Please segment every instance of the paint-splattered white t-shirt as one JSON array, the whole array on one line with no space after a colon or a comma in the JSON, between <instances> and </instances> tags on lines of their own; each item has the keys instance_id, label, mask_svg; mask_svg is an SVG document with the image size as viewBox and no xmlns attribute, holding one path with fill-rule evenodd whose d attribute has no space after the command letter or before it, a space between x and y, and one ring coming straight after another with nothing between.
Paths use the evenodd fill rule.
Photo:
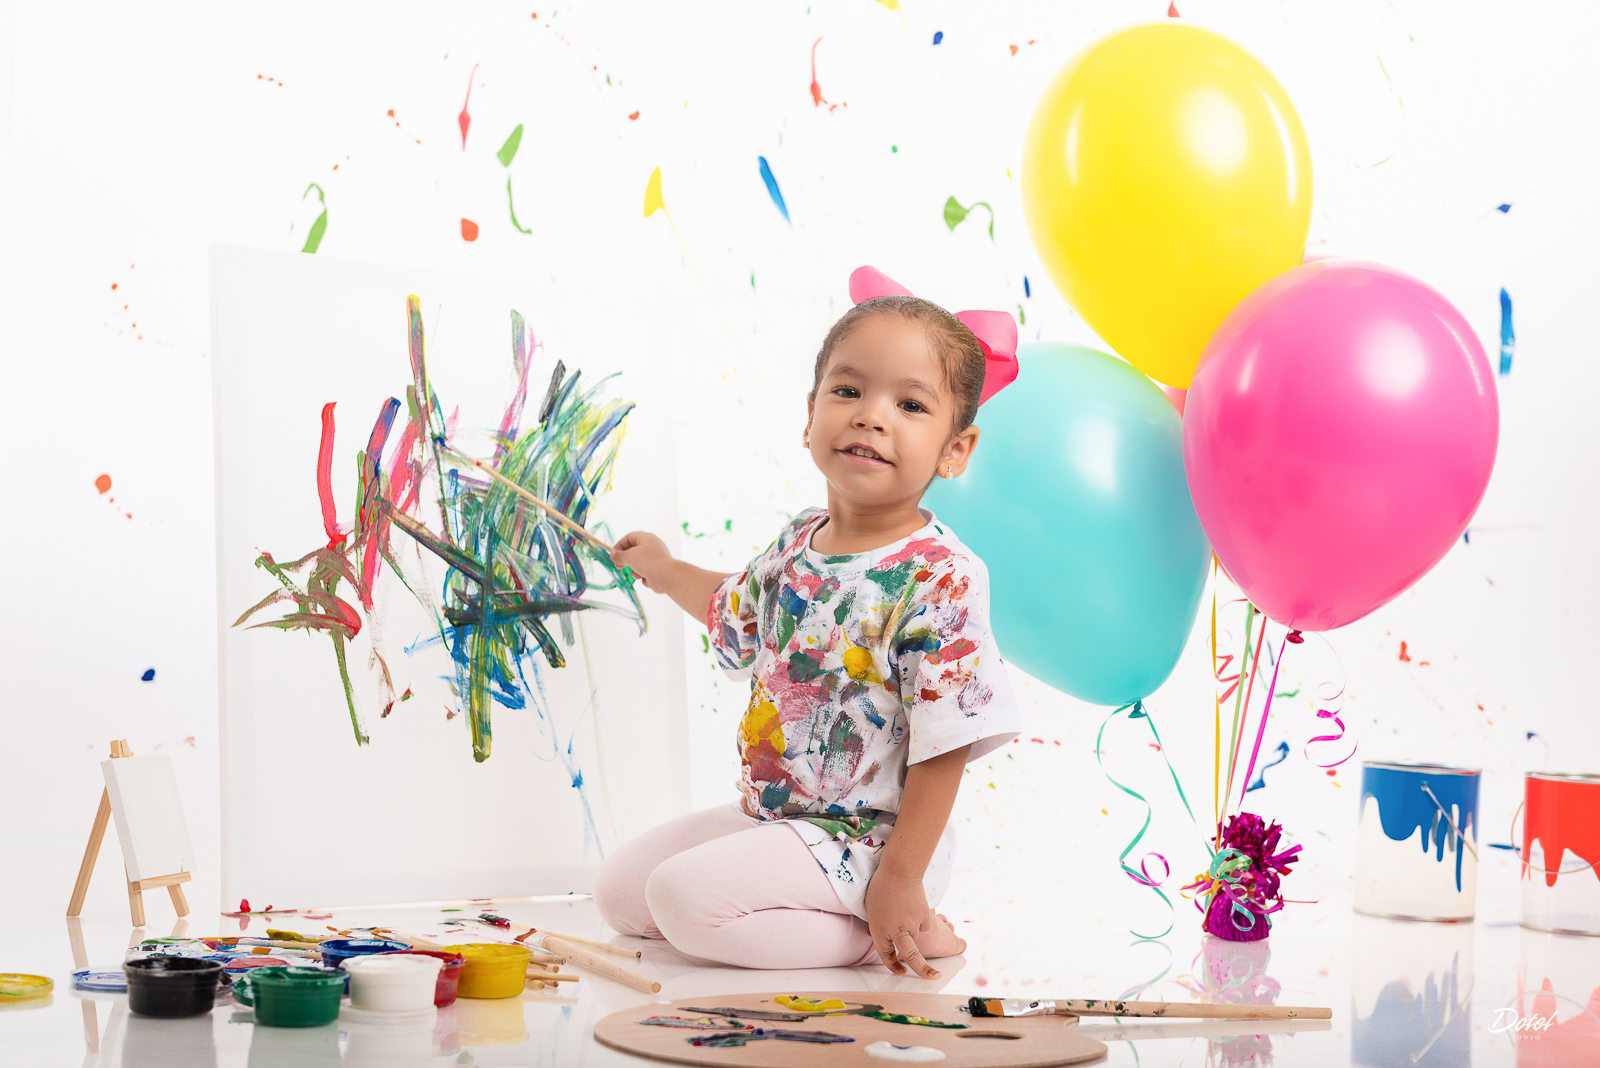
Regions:
<instances>
[{"instance_id":1,"label":"paint-splattered white t-shirt","mask_svg":"<svg viewBox=\"0 0 1600 1068\"><path fill-rule=\"evenodd\" d=\"M751 697L739 730L741 809L755 820L785 820L811 848L847 908L865 920L865 890L896 819L907 766L970 744L969 762L1013 739L1020 730L1020 718L990 629L988 577L983 563L925 509L926 525L894 545L857 554L827 557L810 548L811 536L828 518L824 509L810 509L795 518L768 550L719 585L710 602L707 621L713 651L729 676L751 678ZM942 895L953 859L953 837L948 827L924 879L931 905Z\"/></svg>"}]
</instances>

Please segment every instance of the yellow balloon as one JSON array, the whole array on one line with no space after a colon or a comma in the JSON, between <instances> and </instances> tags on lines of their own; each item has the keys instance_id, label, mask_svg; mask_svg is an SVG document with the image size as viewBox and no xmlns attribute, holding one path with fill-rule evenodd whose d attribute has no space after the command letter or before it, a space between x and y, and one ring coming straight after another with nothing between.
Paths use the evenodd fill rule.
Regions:
<instances>
[{"instance_id":1,"label":"yellow balloon","mask_svg":"<svg viewBox=\"0 0 1600 1068\"><path fill-rule=\"evenodd\" d=\"M1172 21L1121 31L1090 45L1070 61L1050 83L1032 118L1024 146L1022 188L1028 225L1036 248L1057 287L1102 338L1139 370L1173 387L1188 388L1204 344L1229 310L1262 282L1302 262L1312 203L1310 156L1300 121L1282 86L1243 49L1212 32Z\"/></svg>"}]
</instances>

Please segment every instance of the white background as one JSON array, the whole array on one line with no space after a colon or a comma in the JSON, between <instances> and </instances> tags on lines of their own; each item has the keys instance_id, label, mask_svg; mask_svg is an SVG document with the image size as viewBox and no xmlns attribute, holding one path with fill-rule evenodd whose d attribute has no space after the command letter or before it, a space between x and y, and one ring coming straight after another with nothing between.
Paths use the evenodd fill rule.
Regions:
<instances>
[{"instance_id":1,"label":"white background","mask_svg":"<svg viewBox=\"0 0 1600 1068\"><path fill-rule=\"evenodd\" d=\"M903 16L869 0L707 5L533 3L521 5L1 5L3 225L4 499L0 879L69 885L109 738L127 736L135 753L172 753L202 866L217 848L217 746L206 248L212 241L297 250L317 210L300 196L313 180L329 195L324 255L536 279L552 293L606 294L589 339L602 352L621 321L646 324L652 355L674 373L685 550L696 563L736 568L822 490L798 442L812 356L828 324L845 308L848 271L868 262L951 307L1027 308L1023 339L1093 340L1045 279L1025 232L1016 185L1022 132L1039 91L1064 61L1101 32L1165 14L1165 3L908 4ZM1455 301L1494 352L1501 285L1515 300L1518 353L1503 387L1500 459L1472 539L1393 605L1331 637L1349 687L1342 706L1364 756L1432 759L1484 766L1484 841L1505 841L1523 770L1536 766L1594 770L1600 754L1590 667L1595 657L1595 359L1596 8L1575 4L1190 2L1181 14L1246 46L1283 80L1310 137L1317 186L1311 243L1415 272ZM968 884L1031 877L1120 885L1113 859L1142 821L1142 809L1104 782L1091 749L1103 710L1084 706L1027 683L1025 741L973 768L961 802ZM1291 654L1266 739L1293 747L1251 807L1282 818L1308 850L1289 896L1311 899L1348 881L1356 817L1354 763L1329 778L1300 754L1321 727L1306 696L1341 670L1316 640ZM741 692L718 680L689 628L692 790L698 805L729 799ZM1191 794L1210 808L1210 692L1200 633L1151 709ZM1151 843L1188 876L1204 855L1145 736L1121 725L1108 731L1107 766L1157 803ZM497 148L518 122L526 131L510 173L526 235L511 230ZM949 195L994 206L993 243L980 212L952 233L940 213ZM639 209L653 167L698 274L664 219ZM758 177L757 155L769 160L795 221L779 217ZM1505 854L1487 853L1481 893L1509 887ZM1120 924L1148 926L1160 908L1132 896ZM812 105L809 55L816 39L817 79L836 110ZM472 124L464 152L456 120L470 76ZM94 490L100 473L112 476L115 506ZM103 883L89 907L121 907ZM482 227L476 243L461 240L461 217Z\"/></svg>"}]
</instances>

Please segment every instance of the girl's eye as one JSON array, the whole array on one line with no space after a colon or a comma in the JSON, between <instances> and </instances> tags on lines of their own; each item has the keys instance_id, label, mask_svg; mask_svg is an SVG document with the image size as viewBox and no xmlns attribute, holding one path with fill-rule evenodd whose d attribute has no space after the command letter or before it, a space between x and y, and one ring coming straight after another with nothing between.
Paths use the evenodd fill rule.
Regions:
<instances>
[{"instance_id":1,"label":"girl's eye","mask_svg":"<svg viewBox=\"0 0 1600 1068\"><path fill-rule=\"evenodd\" d=\"M836 395L846 399L854 399L860 395L854 387L844 386L834 388L833 393Z\"/></svg>"},{"instance_id":2,"label":"girl's eye","mask_svg":"<svg viewBox=\"0 0 1600 1068\"><path fill-rule=\"evenodd\" d=\"M900 407L904 410L911 413L919 413L927 410L921 403L914 400L901 401Z\"/></svg>"}]
</instances>

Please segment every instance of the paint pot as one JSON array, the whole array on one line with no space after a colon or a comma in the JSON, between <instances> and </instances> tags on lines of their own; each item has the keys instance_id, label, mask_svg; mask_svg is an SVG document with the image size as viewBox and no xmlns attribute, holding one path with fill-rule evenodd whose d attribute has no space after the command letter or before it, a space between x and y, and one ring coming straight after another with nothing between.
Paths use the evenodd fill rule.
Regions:
<instances>
[{"instance_id":1,"label":"paint pot","mask_svg":"<svg viewBox=\"0 0 1600 1068\"><path fill-rule=\"evenodd\" d=\"M524 1000L520 998L479 999L463 996L452 1006L459 1043L465 1047L516 1045L527 1041L529 1036L524 1014Z\"/></svg>"},{"instance_id":2,"label":"paint pot","mask_svg":"<svg viewBox=\"0 0 1600 1068\"><path fill-rule=\"evenodd\" d=\"M460 998L495 999L518 997L523 991L531 952L527 946L495 943L473 943L456 947L464 957L464 965L458 980L457 991Z\"/></svg>"},{"instance_id":3,"label":"paint pot","mask_svg":"<svg viewBox=\"0 0 1600 1068\"><path fill-rule=\"evenodd\" d=\"M1525 775L1523 838L1524 845L1521 871L1523 927L1567 934L1600 935L1600 775L1536 772Z\"/></svg>"},{"instance_id":4,"label":"paint pot","mask_svg":"<svg viewBox=\"0 0 1600 1068\"><path fill-rule=\"evenodd\" d=\"M426 956L439 959L441 963L436 982L433 1005L441 1008L453 1003L457 999L458 982L465 960L462 954L448 951L413 949L402 953L413 955Z\"/></svg>"},{"instance_id":5,"label":"paint pot","mask_svg":"<svg viewBox=\"0 0 1600 1068\"><path fill-rule=\"evenodd\" d=\"M328 968L339 969L345 960L355 956L403 951L412 948L406 943L391 940L375 939L334 939L319 943L323 964Z\"/></svg>"},{"instance_id":6,"label":"paint pot","mask_svg":"<svg viewBox=\"0 0 1600 1068\"><path fill-rule=\"evenodd\" d=\"M1516 1065L1520 1068L1561 1068L1595 1063L1600 1046L1600 1026L1595 1022L1600 1013L1600 953L1594 953L1594 943L1585 937L1526 929L1520 932L1521 960L1516 979L1517 996L1496 1007L1487 1023L1488 1032L1509 1038L1516 1049Z\"/></svg>"},{"instance_id":7,"label":"paint pot","mask_svg":"<svg viewBox=\"0 0 1600 1068\"><path fill-rule=\"evenodd\" d=\"M136 1014L170 1018L194 1016L210 1012L215 1003L217 989L222 976L222 966L216 962L184 957L153 956L124 963L123 968L128 981L129 1009Z\"/></svg>"},{"instance_id":8,"label":"paint pot","mask_svg":"<svg viewBox=\"0 0 1600 1068\"><path fill-rule=\"evenodd\" d=\"M1442 1068L1471 1064L1472 1029L1470 998L1473 981L1474 927L1469 924L1425 924L1360 915L1353 917L1351 991L1351 1064L1375 1068L1392 1068L1397 1065Z\"/></svg>"},{"instance_id":9,"label":"paint pot","mask_svg":"<svg viewBox=\"0 0 1600 1068\"><path fill-rule=\"evenodd\" d=\"M0 1004L26 1001L49 996L53 989L53 981L47 977L23 973L0 973Z\"/></svg>"},{"instance_id":10,"label":"paint pot","mask_svg":"<svg viewBox=\"0 0 1600 1068\"><path fill-rule=\"evenodd\" d=\"M304 969L281 967L268 967L247 971L234 982L234 1000L254 1009L256 1023L279 1027L315 1027L330 1023L338 1018L346 978L343 973L322 969Z\"/></svg>"},{"instance_id":11,"label":"paint pot","mask_svg":"<svg viewBox=\"0 0 1600 1068\"><path fill-rule=\"evenodd\" d=\"M1355 911L1390 918L1451 922L1473 918L1476 887L1479 770L1409 762L1363 761L1354 894Z\"/></svg>"},{"instance_id":12,"label":"paint pot","mask_svg":"<svg viewBox=\"0 0 1600 1068\"><path fill-rule=\"evenodd\" d=\"M432 1011L437 977L443 962L437 958L408 954L377 954L348 958L341 965L350 976L349 989L351 1007L366 1012L429 1012L428 1027L432 1026Z\"/></svg>"}]
</instances>

